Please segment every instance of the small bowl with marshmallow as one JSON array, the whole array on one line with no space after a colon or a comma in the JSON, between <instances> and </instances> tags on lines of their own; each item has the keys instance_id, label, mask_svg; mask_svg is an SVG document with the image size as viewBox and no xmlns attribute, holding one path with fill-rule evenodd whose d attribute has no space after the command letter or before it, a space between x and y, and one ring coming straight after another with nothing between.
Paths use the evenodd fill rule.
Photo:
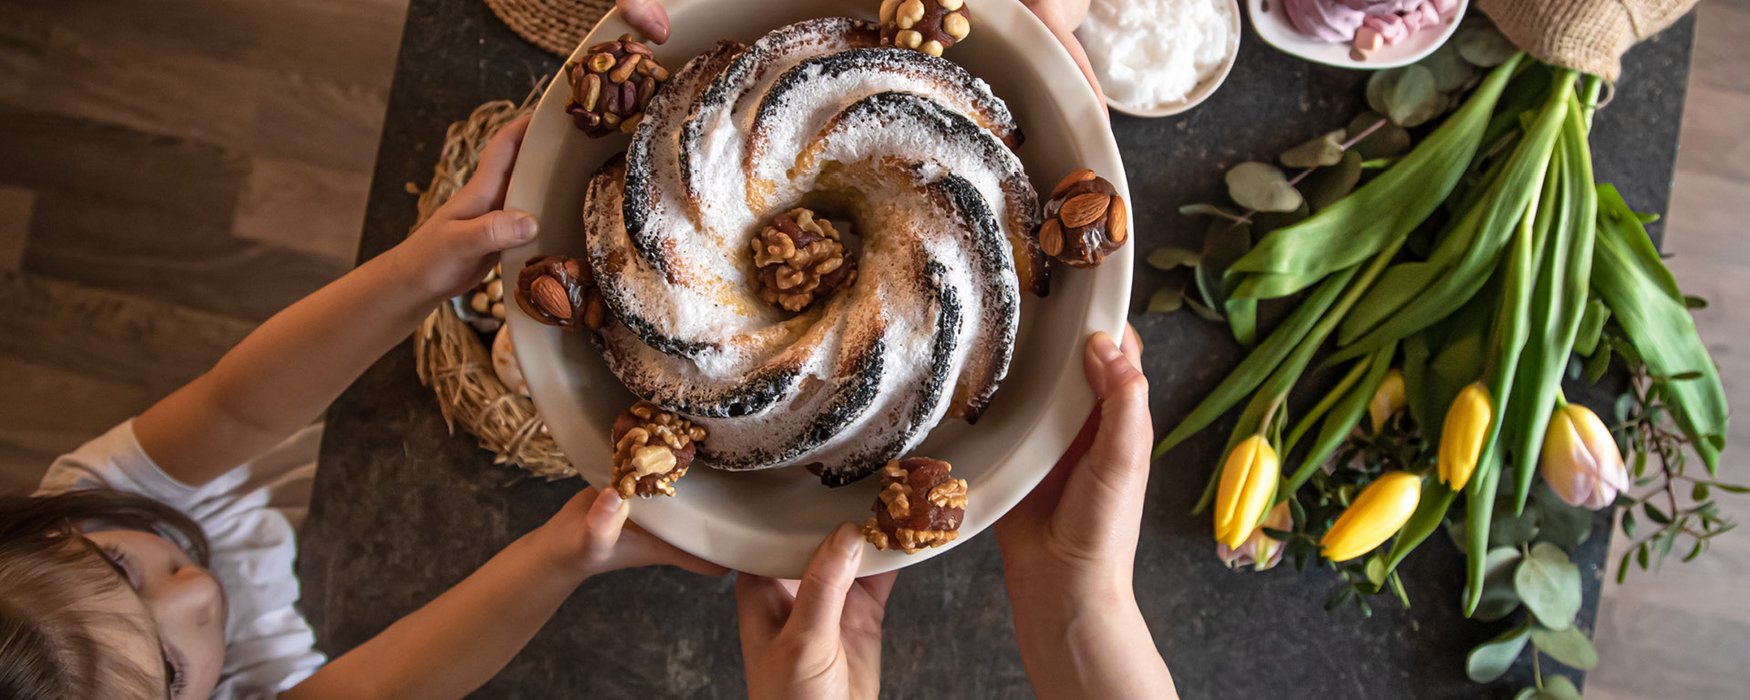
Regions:
<instances>
[{"instance_id":1,"label":"small bowl with marshmallow","mask_svg":"<svg viewBox=\"0 0 1750 700\"><path fill-rule=\"evenodd\" d=\"M1314 62L1345 68L1372 70L1393 68L1414 63L1436 50L1453 35L1468 6L1468 0L1246 0L1251 21L1260 38L1281 51Z\"/></svg>"},{"instance_id":2,"label":"small bowl with marshmallow","mask_svg":"<svg viewBox=\"0 0 1750 700\"><path fill-rule=\"evenodd\" d=\"M1085 49L1111 109L1136 116L1159 117L1182 113L1205 101L1222 84L1235 62L1242 33L1238 0L1091 0L1088 15L1075 33Z\"/></svg>"}]
</instances>

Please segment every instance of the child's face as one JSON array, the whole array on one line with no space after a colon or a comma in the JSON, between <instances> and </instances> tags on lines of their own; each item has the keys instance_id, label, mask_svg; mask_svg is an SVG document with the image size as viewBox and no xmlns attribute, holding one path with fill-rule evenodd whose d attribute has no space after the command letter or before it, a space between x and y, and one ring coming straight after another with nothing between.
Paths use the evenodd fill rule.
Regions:
<instances>
[{"instance_id":1,"label":"child's face","mask_svg":"<svg viewBox=\"0 0 1750 700\"><path fill-rule=\"evenodd\" d=\"M114 648L125 650L140 668L162 677L170 699L209 697L217 683L223 661L226 600L222 587L208 571L193 562L181 548L158 535L134 530L111 530L85 533L85 538L101 549L132 589L134 594L123 592L98 603L121 616L142 617L151 623L146 627L155 631L156 639L116 639Z\"/></svg>"}]
</instances>

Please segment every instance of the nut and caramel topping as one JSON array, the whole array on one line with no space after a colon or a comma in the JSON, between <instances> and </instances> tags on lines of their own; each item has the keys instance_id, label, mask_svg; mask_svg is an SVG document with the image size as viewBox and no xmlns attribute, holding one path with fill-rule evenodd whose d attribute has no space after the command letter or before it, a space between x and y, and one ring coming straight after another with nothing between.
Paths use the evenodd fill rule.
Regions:
<instances>
[{"instance_id":1,"label":"nut and caramel topping","mask_svg":"<svg viewBox=\"0 0 1750 700\"><path fill-rule=\"evenodd\" d=\"M773 218L752 242L760 299L791 312L798 312L838 290L850 286L856 278L856 266L845 247L838 232L828 220L818 217L811 209L798 207Z\"/></svg>"},{"instance_id":2,"label":"nut and caramel topping","mask_svg":"<svg viewBox=\"0 0 1750 700\"><path fill-rule=\"evenodd\" d=\"M606 319L606 307L589 266L582 260L557 256L540 256L529 260L519 275L515 297L520 308L531 317L543 323L573 330L584 328L594 331L601 329Z\"/></svg>"},{"instance_id":3,"label":"nut and caramel topping","mask_svg":"<svg viewBox=\"0 0 1750 700\"><path fill-rule=\"evenodd\" d=\"M566 66L566 74L572 93L565 110L573 116L577 128L592 137L606 136L616 131L631 134L641 120L651 97L670 77L669 71L660 65L647 45L626 34L617 39L590 47L583 58Z\"/></svg>"},{"instance_id":4,"label":"nut and caramel topping","mask_svg":"<svg viewBox=\"0 0 1750 700\"><path fill-rule=\"evenodd\" d=\"M963 0L883 0L879 14L882 45L918 50L932 56L941 56L943 52L968 36L970 32L970 9Z\"/></svg>"},{"instance_id":5,"label":"nut and caramel topping","mask_svg":"<svg viewBox=\"0 0 1750 700\"><path fill-rule=\"evenodd\" d=\"M872 509L875 514L863 526L864 536L878 549L897 548L909 554L928 547L940 546L957 538L967 500L967 481L950 477L951 465L944 461L926 458L909 458L891 461L880 471L883 487Z\"/></svg>"},{"instance_id":6,"label":"nut and caramel topping","mask_svg":"<svg viewBox=\"0 0 1750 700\"><path fill-rule=\"evenodd\" d=\"M1127 210L1123 199L1109 181L1084 168L1071 173L1054 188L1045 207L1045 218L1038 232L1039 247L1046 254L1075 267L1086 268L1097 266L1110 254L1122 246L1128 238Z\"/></svg>"},{"instance_id":7,"label":"nut and caramel topping","mask_svg":"<svg viewBox=\"0 0 1750 700\"><path fill-rule=\"evenodd\" d=\"M695 456L698 443L706 438L707 431L675 413L664 410L652 403L640 401L616 419L611 432L614 448L611 463L610 484L625 499L635 495L646 498L658 495L674 496L674 483L686 474Z\"/></svg>"}]
</instances>

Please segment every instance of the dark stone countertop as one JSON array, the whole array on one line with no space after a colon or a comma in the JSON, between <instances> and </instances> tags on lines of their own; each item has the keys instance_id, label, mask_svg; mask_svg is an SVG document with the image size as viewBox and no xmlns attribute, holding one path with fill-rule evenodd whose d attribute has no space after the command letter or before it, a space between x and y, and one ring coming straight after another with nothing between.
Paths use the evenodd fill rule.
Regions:
<instances>
[{"instance_id":1,"label":"dark stone countertop","mask_svg":"<svg viewBox=\"0 0 1750 700\"><path fill-rule=\"evenodd\" d=\"M1383 600L1370 620L1349 609L1327 614L1321 605L1335 578L1327 572L1297 574L1290 565L1257 575L1228 572L1215 559L1207 521L1187 514L1232 425L1225 421L1155 465L1136 565L1137 598L1186 698L1273 697L1438 698L1507 697L1530 676L1526 668L1487 688L1466 681L1462 669L1465 650L1498 632L1498 626L1464 621L1457 610L1463 558L1443 535L1433 538L1403 569L1414 605L1409 611ZM448 436L431 396L415 379L410 344L404 343L369 370L332 408L299 560L305 608L322 650L334 656L351 649L454 584L519 535L538 525L579 487L579 482L539 483L497 466L464 435ZM661 569L603 575L584 584L523 652L478 694L485 697L740 697L744 692L731 582ZM1114 117L1134 196L1138 244L1144 248L1197 241L1202 228L1175 213L1179 204L1215 198L1226 165L1271 154L1347 121L1359 108L1363 75L1303 63L1266 47L1248 30L1233 74L1210 102L1182 116L1153 120ZM402 240L415 213L406 185L428 181L446 125L488 99L518 98L556 69L559 60L522 42L475 0L411 1L361 244L361 261ZM885 694L891 697L1011 697L1026 693L994 541L988 534L904 572L890 603L883 659ZM1599 113L1593 140L1599 178L1617 183L1632 206L1663 213L1668 198L1693 34L1693 16L1629 54L1614 101ZM1144 357L1157 430L1165 430L1241 358L1240 350L1214 325L1180 314L1132 317L1150 350ZM1586 575L1584 628L1591 629L1608 543L1602 525L1577 555ZM1165 279L1138 259L1137 299L1143 299Z\"/></svg>"}]
</instances>

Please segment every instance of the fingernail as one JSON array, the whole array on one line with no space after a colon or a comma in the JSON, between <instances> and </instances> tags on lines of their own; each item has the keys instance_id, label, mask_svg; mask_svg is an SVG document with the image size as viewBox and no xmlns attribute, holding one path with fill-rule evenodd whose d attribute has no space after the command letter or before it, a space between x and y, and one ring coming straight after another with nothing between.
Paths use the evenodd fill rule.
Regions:
<instances>
[{"instance_id":1,"label":"fingernail","mask_svg":"<svg viewBox=\"0 0 1750 700\"><path fill-rule=\"evenodd\" d=\"M1093 334L1088 345L1088 351L1100 364L1107 364L1121 357L1122 353L1109 334L1102 331Z\"/></svg>"},{"instance_id":2,"label":"fingernail","mask_svg":"<svg viewBox=\"0 0 1750 700\"><path fill-rule=\"evenodd\" d=\"M513 212L513 239L520 243L532 240L538 231L539 225L538 220L531 214L524 212Z\"/></svg>"},{"instance_id":3,"label":"fingernail","mask_svg":"<svg viewBox=\"0 0 1750 700\"><path fill-rule=\"evenodd\" d=\"M859 563L863 548L863 540L858 526L854 523L846 521L839 526L834 535L834 545L840 549L849 559L853 568Z\"/></svg>"},{"instance_id":4,"label":"fingernail","mask_svg":"<svg viewBox=\"0 0 1750 700\"><path fill-rule=\"evenodd\" d=\"M602 491L591 509L592 520L612 518L629 505L616 490L610 488ZM595 525L605 524L592 522Z\"/></svg>"}]
</instances>

